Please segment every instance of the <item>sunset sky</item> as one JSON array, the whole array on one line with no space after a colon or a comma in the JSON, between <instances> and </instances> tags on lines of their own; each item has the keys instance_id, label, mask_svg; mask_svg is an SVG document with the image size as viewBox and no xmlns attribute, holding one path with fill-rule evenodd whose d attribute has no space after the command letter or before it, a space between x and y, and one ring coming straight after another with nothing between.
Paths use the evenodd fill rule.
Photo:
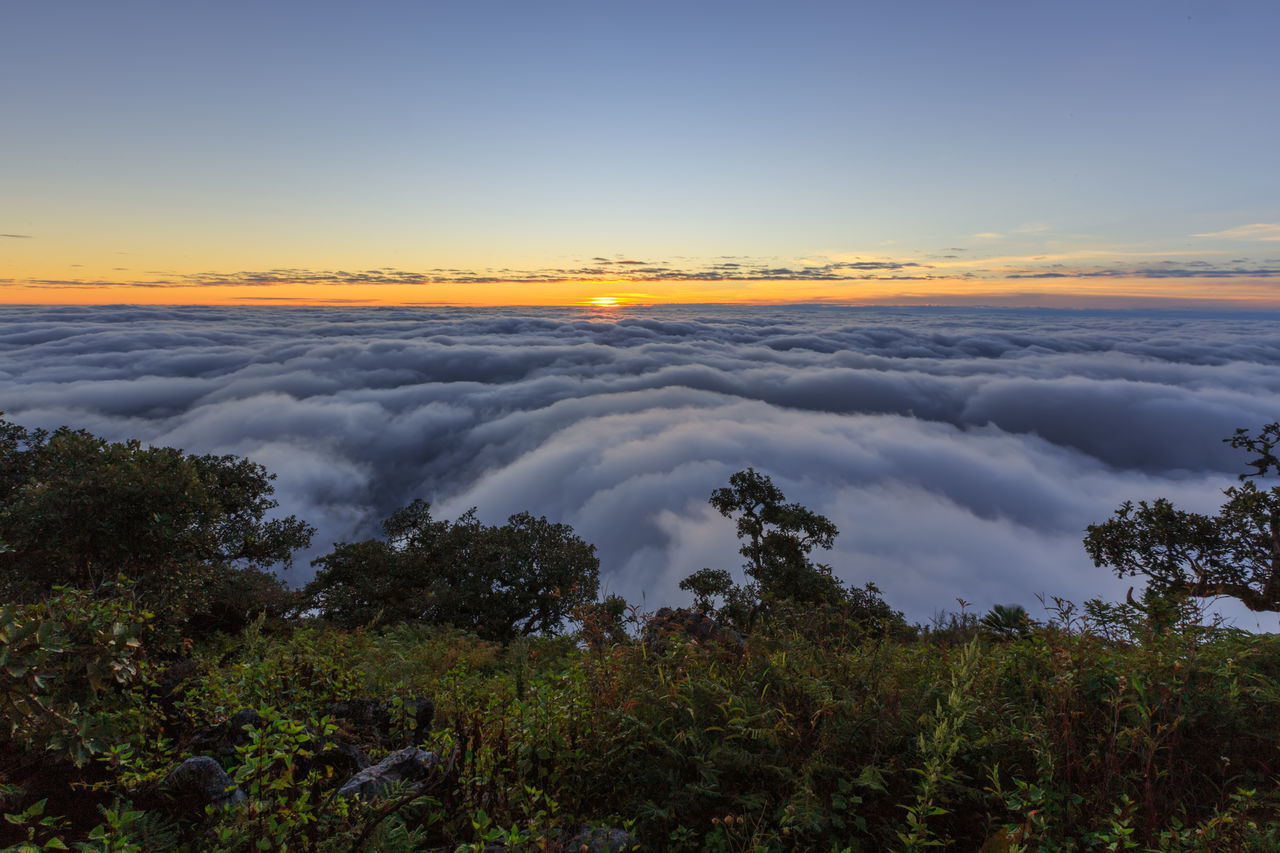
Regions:
<instances>
[{"instance_id":1,"label":"sunset sky","mask_svg":"<svg viewBox=\"0 0 1280 853\"><path fill-rule=\"evenodd\" d=\"M5 3L0 33L0 303L503 304L791 301L1076 306L1181 305L1280 308L1280 2L1208 2L607 2L30 2Z\"/></svg>"}]
</instances>

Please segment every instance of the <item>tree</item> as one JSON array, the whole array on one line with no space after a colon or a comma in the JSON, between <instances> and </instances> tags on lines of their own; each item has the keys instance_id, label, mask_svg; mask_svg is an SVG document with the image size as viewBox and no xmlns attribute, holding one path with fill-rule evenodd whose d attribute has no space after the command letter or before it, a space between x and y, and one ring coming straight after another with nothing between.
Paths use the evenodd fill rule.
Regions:
<instances>
[{"instance_id":1,"label":"tree","mask_svg":"<svg viewBox=\"0 0 1280 853\"><path fill-rule=\"evenodd\" d=\"M295 517L267 518L278 503L271 498L273 475L249 460L233 456L194 456L170 447L144 447L138 441L110 442L78 429L30 430L0 419L0 561L0 590L9 598L32 601L60 584L94 592L112 585L122 575L134 582L129 589L166 621L175 623L197 614L207 623L243 617L259 603L241 595L248 588L270 598L284 596L284 587L269 572L276 565L288 563L294 550L308 545L313 529Z\"/></svg>"},{"instance_id":2,"label":"tree","mask_svg":"<svg viewBox=\"0 0 1280 853\"><path fill-rule=\"evenodd\" d=\"M714 604L716 598L726 599L733 592L735 585L728 570L705 567L680 580L679 589L694 593L694 607L706 613L715 609Z\"/></svg>"},{"instance_id":3,"label":"tree","mask_svg":"<svg viewBox=\"0 0 1280 853\"><path fill-rule=\"evenodd\" d=\"M768 477L750 468L731 475L728 486L714 490L709 501L724 517L735 518L746 573L754 582L743 585L734 584L728 571L704 568L686 577L679 586L694 594L696 607L707 612L717 597L722 600L718 615L745 631L760 612L767 611L781 625L791 625L807 635L831 635L877 637L910 633L902 613L891 608L873 583L847 588L834 575L830 566L813 562L809 557L815 547L830 550L839 531L831 520L796 503L786 503L784 494Z\"/></svg>"},{"instance_id":4,"label":"tree","mask_svg":"<svg viewBox=\"0 0 1280 853\"><path fill-rule=\"evenodd\" d=\"M382 528L387 539L338 544L333 552L314 561L319 568L305 592L324 618L350 625L366 624L380 613L385 620L447 624L471 630L483 638L505 641L515 637L556 631L574 610L595 600L599 566L594 547L575 535L571 527L521 512L510 517L504 526L486 526L477 520L474 508L453 522L432 519L428 502L417 500L389 516Z\"/></svg>"},{"instance_id":5,"label":"tree","mask_svg":"<svg viewBox=\"0 0 1280 853\"><path fill-rule=\"evenodd\" d=\"M1149 596L1174 599L1232 596L1254 611L1280 611L1280 485L1261 490L1256 481L1280 472L1280 459L1274 451L1280 440L1280 423L1270 423L1255 436L1242 428L1224 442L1258 455L1247 464L1255 470L1240 475L1241 483L1223 490L1227 499L1214 517L1180 510L1165 498L1121 505L1109 521L1088 527L1084 545L1095 565L1112 567L1120 577L1143 575L1147 580Z\"/></svg>"},{"instance_id":6,"label":"tree","mask_svg":"<svg viewBox=\"0 0 1280 853\"><path fill-rule=\"evenodd\" d=\"M815 565L808 557L814 547L831 550L838 530L834 523L797 503L785 503L784 495L767 476L749 468L731 475L729 486L715 489L709 501L726 518L737 516L737 535L743 542L740 552L746 559L744 570L757 582L762 600L788 599L803 603L829 600L840 592L840 585L826 565Z\"/></svg>"},{"instance_id":7,"label":"tree","mask_svg":"<svg viewBox=\"0 0 1280 853\"><path fill-rule=\"evenodd\" d=\"M996 603L978 623L983 631L999 639L1014 639L1028 636L1036 625L1024 607L1016 604L1003 605Z\"/></svg>"}]
</instances>

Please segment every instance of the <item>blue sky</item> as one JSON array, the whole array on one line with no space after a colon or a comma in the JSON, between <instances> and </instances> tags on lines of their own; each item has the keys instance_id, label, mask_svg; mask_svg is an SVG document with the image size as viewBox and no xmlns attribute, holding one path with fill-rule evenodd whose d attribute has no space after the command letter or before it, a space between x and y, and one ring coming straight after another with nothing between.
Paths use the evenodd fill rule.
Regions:
<instances>
[{"instance_id":1,"label":"blue sky","mask_svg":"<svg viewBox=\"0 0 1280 853\"><path fill-rule=\"evenodd\" d=\"M494 301L522 294L557 299L569 278L650 292L657 299L889 298L907 284L670 287L666 279L586 274L591 258L638 259L686 274L730 256L762 267L800 270L846 260L934 263L937 293L1046 293L1047 279L1010 288L1009 277L1059 265L1063 277L1100 269L1125 280L1154 264L1238 264L1229 294L1218 280L1149 283L1143 294L1267 301L1280 274L1279 60L1280 5L1270 2L896 3L160 3L23 2L8 5L0 41L0 103L6 116L0 233L0 288L3 301L122 301L224 297L208 283L242 282L246 273L291 269L296 287L255 283L255 295L303 293L308 275L384 269L409 289L383 291L346 279L343 299ZM464 281L423 286L411 277L453 270ZM1053 282L1054 291L1106 295L1110 290ZM478 276L524 280L515 288L465 281Z\"/></svg>"}]
</instances>

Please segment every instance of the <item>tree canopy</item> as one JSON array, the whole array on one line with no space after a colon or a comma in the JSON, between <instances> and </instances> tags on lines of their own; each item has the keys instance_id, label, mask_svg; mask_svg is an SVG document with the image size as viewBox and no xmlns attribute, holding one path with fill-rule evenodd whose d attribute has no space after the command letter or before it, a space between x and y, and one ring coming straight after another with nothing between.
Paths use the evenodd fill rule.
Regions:
<instances>
[{"instance_id":1,"label":"tree canopy","mask_svg":"<svg viewBox=\"0 0 1280 853\"><path fill-rule=\"evenodd\" d=\"M1280 459L1274 451L1280 440L1280 422L1264 426L1256 436L1242 428L1224 442L1257 455L1246 464L1255 470L1240 475L1241 482L1224 490L1226 500L1214 516L1179 510L1168 499L1124 503L1106 523L1088 526L1084 546L1096 566L1110 566L1121 577L1141 575L1147 579L1149 593L1161 598L1233 596L1253 611L1280 611L1280 485L1263 490L1256 481L1280 473Z\"/></svg>"},{"instance_id":2,"label":"tree canopy","mask_svg":"<svg viewBox=\"0 0 1280 853\"><path fill-rule=\"evenodd\" d=\"M838 587L827 566L815 565L808 557L815 547L830 550L839 531L831 520L796 503L786 503L783 493L768 476L749 468L731 475L728 487L717 488L710 497L710 504L728 519L736 516L737 535L743 543L740 552L746 559L744 570L758 585L761 599L788 599L800 602L827 600Z\"/></svg>"},{"instance_id":3,"label":"tree canopy","mask_svg":"<svg viewBox=\"0 0 1280 853\"><path fill-rule=\"evenodd\" d=\"M389 516L382 527L386 539L338 544L332 552L314 561L319 570L305 591L322 617L347 625L365 624L380 614L386 621L412 621L459 626L488 639L502 640L555 631L576 608L595 601L599 564L594 547L576 536L571 527L523 512L510 517L504 526L488 526L478 521L474 508L452 522L432 518L428 502L417 500Z\"/></svg>"},{"instance_id":4,"label":"tree canopy","mask_svg":"<svg viewBox=\"0 0 1280 853\"><path fill-rule=\"evenodd\" d=\"M739 586L725 569L702 568L680 581L680 588L694 594L696 608L709 612L719 598L719 614L745 630L759 613L767 612L778 618L805 621L807 630L840 630L856 624L858 631L874 637L908 630L903 615L886 604L875 584L868 583L861 587L846 587L826 564L816 563L809 557L815 548L830 550L839 531L833 521L797 503L789 503L771 478L750 468L731 475L728 486L714 490L709 501L724 517L735 519L744 569L751 582Z\"/></svg>"},{"instance_id":5,"label":"tree canopy","mask_svg":"<svg viewBox=\"0 0 1280 853\"><path fill-rule=\"evenodd\" d=\"M125 576L146 604L176 621L191 616L218 621L218 609L252 609L256 594L284 593L281 584L267 573L276 565L288 563L294 550L308 545L313 528L293 517L270 519L274 476L252 461L234 456L190 455L171 447L147 447L136 441L110 442L79 429L31 430L0 419L0 545L0 589L9 597L28 601L61 584L94 592Z\"/></svg>"}]
</instances>

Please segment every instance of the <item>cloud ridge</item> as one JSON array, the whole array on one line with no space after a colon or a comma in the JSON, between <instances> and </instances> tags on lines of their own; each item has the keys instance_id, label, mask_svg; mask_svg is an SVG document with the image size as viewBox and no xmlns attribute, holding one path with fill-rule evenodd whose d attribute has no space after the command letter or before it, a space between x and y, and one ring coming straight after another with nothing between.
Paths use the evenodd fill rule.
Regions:
<instances>
[{"instance_id":1,"label":"cloud ridge","mask_svg":"<svg viewBox=\"0 0 1280 853\"><path fill-rule=\"evenodd\" d=\"M655 605L683 600L677 580L703 565L738 567L732 527L705 502L711 490L748 464L773 476L788 496L830 516L843 531L829 560L848 582L877 581L893 603L920 620L960 596L981 606L1012 601L1032 606L1037 592L1081 598L1122 594L1120 582L1090 564L1079 545L1085 524L1104 519L1121 501L1164 495L1200 510L1213 509L1240 462L1220 440L1238 427L1256 427L1280 415L1280 333L1273 317L1222 314L826 307L740 308L697 306L634 310L351 308L0 308L0 400L8 418L33 426L78 425L105 436L253 457L276 473L281 506L320 527L316 548L373 534L384 514L418 496L430 499L445 516L476 506L489 522L523 509L569 523L599 547L608 589ZM311 574L302 564L292 571L295 583Z\"/></svg>"}]
</instances>

